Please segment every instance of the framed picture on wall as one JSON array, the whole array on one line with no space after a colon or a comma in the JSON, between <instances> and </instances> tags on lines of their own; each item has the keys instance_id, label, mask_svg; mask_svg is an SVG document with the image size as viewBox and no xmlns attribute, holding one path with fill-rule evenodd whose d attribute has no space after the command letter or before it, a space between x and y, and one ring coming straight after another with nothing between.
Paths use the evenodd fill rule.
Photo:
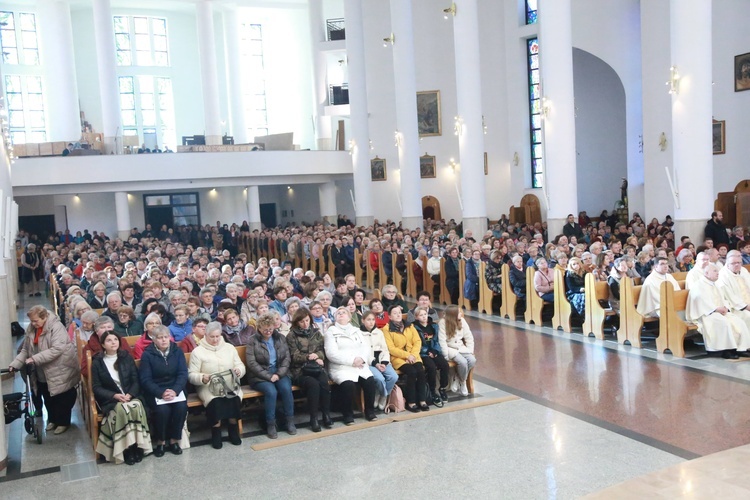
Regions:
<instances>
[{"instance_id":1,"label":"framed picture on wall","mask_svg":"<svg viewBox=\"0 0 750 500\"><path fill-rule=\"evenodd\" d=\"M436 178L436 160L435 156L431 156L425 153L425 155L420 157L420 176L422 179L431 178Z\"/></svg>"},{"instance_id":2,"label":"framed picture on wall","mask_svg":"<svg viewBox=\"0 0 750 500\"><path fill-rule=\"evenodd\" d=\"M735 88L735 92L750 90L750 53L735 56L734 72Z\"/></svg>"},{"instance_id":3,"label":"framed picture on wall","mask_svg":"<svg viewBox=\"0 0 750 500\"><path fill-rule=\"evenodd\" d=\"M434 136L438 136L442 135L441 101L439 90L425 91L417 92L417 103L418 129L420 137Z\"/></svg>"},{"instance_id":4,"label":"framed picture on wall","mask_svg":"<svg viewBox=\"0 0 750 500\"><path fill-rule=\"evenodd\" d=\"M487 152L484 152L484 175L487 176L488 174L488 157Z\"/></svg>"},{"instance_id":5,"label":"framed picture on wall","mask_svg":"<svg viewBox=\"0 0 750 500\"><path fill-rule=\"evenodd\" d=\"M725 121L723 120L721 121L713 120L712 127L712 133L713 153L714 155L721 154L725 154Z\"/></svg>"},{"instance_id":6,"label":"framed picture on wall","mask_svg":"<svg viewBox=\"0 0 750 500\"><path fill-rule=\"evenodd\" d=\"M374 159L371 159L371 181L387 181L386 159L380 159L377 155Z\"/></svg>"}]
</instances>

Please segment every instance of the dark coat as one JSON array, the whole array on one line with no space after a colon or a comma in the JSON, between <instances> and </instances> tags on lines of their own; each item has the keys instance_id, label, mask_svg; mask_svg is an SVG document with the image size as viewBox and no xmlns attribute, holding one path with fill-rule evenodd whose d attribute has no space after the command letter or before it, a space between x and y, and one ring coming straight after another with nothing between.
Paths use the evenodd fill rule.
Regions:
<instances>
[{"instance_id":1,"label":"dark coat","mask_svg":"<svg viewBox=\"0 0 750 500\"><path fill-rule=\"evenodd\" d=\"M318 328L312 326L306 330L302 330L295 327L292 328L286 338L291 358L290 372L293 381L298 381L302 374L302 368L308 360L308 355L313 353L317 355L319 359L325 360L324 339Z\"/></svg>"},{"instance_id":2,"label":"dark coat","mask_svg":"<svg viewBox=\"0 0 750 500\"><path fill-rule=\"evenodd\" d=\"M477 300L479 297L479 280L477 268L472 258L466 261L465 267L466 277L464 284L464 297L469 300Z\"/></svg>"},{"instance_id":3,"label":"dark coat","mask_svg":"<svg viewBox=\"0 0 750 500\"><path fill-rule=\"evenodd\" d=\"M518 270L515 266L511 265L510 268L509 277L513 291L516 296L520 298L525 298L526 294L526 279L525 270Z\"/></svg>"},{"instance_id":4,"label":"dark coat","mask_svg":"<svg viewBox=\"0 0 750 500\"><path fill-rule=\"evenodd\" d=\"M96 354L92 361L92 387L97 403L100 407L104 416L115 407L117 402L114 398L115 394L122 392L112 378L104 362L104 353L102 352ZM117 370L119 374L120 383L125 394L130 394L132 398L140 398L141 394L140 385L138 379L138 371L131 355L126 351L118 351Z\"/></svg>"},{"instance_id":5,"label":"dark coat","mask_svg":"<svg viewBox=\"0 0 750 500\"><path fill-rule=\"evenodd\" d=\"M146 348L141 358L139 374L139 379L146 404L155 406L155 398L161 398L165 390L171 389L177 394L184 390L188 379L187 366L184 353L174 342L170 342L170 347L166 360L153 343Z\"/></svg>"},{"instance_id":6,"label":"dark coat","mask_svg":"<svg viewBox=\"0 0 750 500\"><path fill-rule=\"evenodd\" d=\"M707 223L706 227L704 231L706 239L711 238L713 241L715 247L722 243L729 245L729 237L726 228L722 222L715 222L712 218Z\"/></svg>"},{"instance_id":7,"label":"dark coat","mask_svg":"<svg viewBox=\"0 0 750 500\"><path fill-rule=\"evenodd\" d=\"M246 362L248 377L251 384L257 382L270 381L273 374L269 371L270 365L270 354L267 347L263 344L261 334L257 333L250 338L246 350ZM286 338L277 332L274 332L272 336L277 357L275 374L281 377L288 375L291 362L290 354Z\"/></svg>"}]
</instances>

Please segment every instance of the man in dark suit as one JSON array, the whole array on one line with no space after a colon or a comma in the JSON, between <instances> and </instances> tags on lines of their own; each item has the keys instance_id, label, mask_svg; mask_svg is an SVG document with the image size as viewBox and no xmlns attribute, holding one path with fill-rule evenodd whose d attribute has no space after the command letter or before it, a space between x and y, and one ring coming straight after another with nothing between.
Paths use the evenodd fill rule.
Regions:
<instances>
[{"instance_id":1,"label":"man in dark suit","mask_svg":"<svg viewBox=\"0 0 750 500\"><path fill-rule=\"evenodd\" d=\"M569 240L571 236L575 236L579 240L583 237L583 233L580 225L575 222L575 218L573 214L569 214L567 218L567 222L563 228L563 233Z\"/></svg>"}]
</instances>

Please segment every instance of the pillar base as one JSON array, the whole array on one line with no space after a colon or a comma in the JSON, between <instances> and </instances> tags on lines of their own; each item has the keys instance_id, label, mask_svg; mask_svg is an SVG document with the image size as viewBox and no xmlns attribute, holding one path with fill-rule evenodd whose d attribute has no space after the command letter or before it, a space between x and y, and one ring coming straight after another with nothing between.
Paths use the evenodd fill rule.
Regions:
<instances>
[{"instance_id":1,"label":"pillar base","mask_svg":"<svg viewBox=\"0 0 750 500\"><path fill-rule=\"evenodd\" d=\"M205 141L206 145L222 145L223 141L223 139L221 135L206 135L205 137Z\"/></svg>"},{"instance_id":2,"label":"pillar base","mask_svg":"<svg viewBox=\"0 0 750 500\"><path fill-rule=\"evenodd\" d=\"M254 230L262 231L262 223L260 222L249 222L250 231L256 231Z\"/></svg>"},{"instance_id":3,"label":"pillar base","mask_svg":"<svg viewBox=\"0 0 750 500\"><path fill-rule=\"evenodd\" d=\"M675 235L675 241L680 241L681 236L689 236L696 247L702 244L705 238L705 234L704 232L708 219L682 219L674 218L675 223L673 228Z\"/></svg>"},{"instance_id":4,"label":"pillar base","mask_svg":"<svg viewBox=\"0 0 750 500\"><path fill-rule=\"evenodd\" d=\"M463 231L465 236L467 230L471 230L472 236L477 242L481 242L485 232L487 231L487 217L467 217L463 219Z\"/></svg>"},{"instance_id":5,"label":"pillar base","mask_svg":"<svg viewBox=\"0 0 750 500\"><path fill-rule=\"evenodd\" d=\"M374 225L374 216L356 216L356 222L355 222L357 227L369 227Z\"/></svg>"},{"instance_id":6,"label":"pillar base","mask_svg":"<svg viewBox=\"0 0 750 500\"><path fill-rule=\"evenodd\" d=\"M424 220L423 220L422 216L415 216L411 217L402 217L402 228L410 230L418 229L423 229L423 224Z\"/></svg>"},{"instance_id":7,"label":"pillar base","mask_svg":"<svg viewBox=\"0 0 750 500\"><path fill-rule=\"evenodd\" d=\"M557 235L563 234L563 228L567 221L567 217L560 219L547 218L547 238L550 243Z\"/></svg>"}]
</instances>

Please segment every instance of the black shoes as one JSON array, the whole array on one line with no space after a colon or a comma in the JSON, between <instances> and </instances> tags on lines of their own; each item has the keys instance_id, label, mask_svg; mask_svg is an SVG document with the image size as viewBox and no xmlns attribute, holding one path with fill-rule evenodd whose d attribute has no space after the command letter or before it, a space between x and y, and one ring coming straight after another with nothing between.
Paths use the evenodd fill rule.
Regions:
<instances>
[{"instance_id":1,"label":"black shoes","mask_svg":"<svg viewBox=\"0 0 750 500\"><path fill-rule=\"evenodd\" d=\"M349 415L347 415L343 417L343 422L346 426L350 426L354 424L354 421L353 416Z\"/></svg>"},{"instance_id":2,"label":"black shoes","mask_svg":"<svg viewBox=\"0 0 750 500\"><path fill-rule=\"evenodd\" d=\"M446 388L440 388L439 390L439 394L441 399L443 402L447 402L448 400L448 398Z\"/></svg>"},{"instance_id":3,"label":"black shoes","mask_svg":"<svg viewBox=\"0 0 750 500\"><path fill-rule=\"evenodd\" d=\"M311 417L310 422L311 430L316 433L321 432L322 429L318 420L316 417Z\"/></svg>"},{"instance_id":4,"label":"black shoes","mask_svg":"<svg viewBox=\"0 0 750 500\"><path fill-rule=\"evenodd\" d=\"M367 421L373 421L377 420L377 417L373 409L368 411L365 411L365 417Z\"/></svg>"},{"instance_id":5,"label":"black shoes","mask_svg":"<svg viewBox=\"0 0 750 500\"><path fill-rule=\"evenodd\" d=\"M722 354L722 358L727 359L739 359L739 355L735 349L727 349L729 350L724 350Z\"/></svg>"},{"instance_id":6,"label":"black shoes","mask_svg":"<svg viewBox=\"0 0 750 500\"><path fill-rule=\"evenodd\" d=\"M333 423L329 413L323 411L322 416L322 423L323 427L330 429L333 425Z\"/></svg>"},{"instance_id":7,"label":"black shoes","mask_svg":"<svg viewBox=\"0 0 750 500\"><path fill-rule=\"evenodd\" d=\"M222 438L221 427L212 427L211 432L212 433L211 440L211 444L214 449L220 449L223 447Z\"/></svg>"},{"instance_id":8,"label":"black shoes","mask_svg":"<svg viewBox=\"0 0 750 500\"><path fill-rule=\"evenodd\" d=\"M426 403L422 403L419 405L419 409L423 412L429 411L429 405Z\"/></svg>"},{"instance_id":9,"label":"black shoes","mask_svg":"<svg viewBox=\"0 0 750 500\"><path fill-rule=\"evenodd\" d=\"M182 450L178 443L173 443L169 446L169 450L172 454L176 455L180 455L182 454Z\"/></svg>"},{"instance_id":10,"label":"black shoes","mask_svg":"<svg viewBox=\"0 0 750 500\"><path fill-rule=\"evenodd\" d=\"M143 449L136 447L134 450L134 456L135 462L139 463L142 461L144 454Z\"/></svg>"},{"instance_id":11,"label":"black shoes","mask_svg":"<svg viewBox=\"0 0 750 500\"><path fill-rule=\"evenodd\" d=\"M231 444L237 446L242 444L241 437L239 431L239 423L231 424L231 422L228 426L228 432L229 440Z\"/></svg>"},{"instance_id":12,"label":"black shoes","mask_svg":"<svg viewBox=\"0 0 750 500\"><path fill-rule=\"evenodd\" d=\"M268 422L267 423L267 434L268 438L272 439L276 439L278 438L278 434L275 421L270 421Z\"/></svg>"},{"instance_id":13,"label":"black shoes","mask_svg":"<svg viewBox=\"0 0 750 500\"><path fill-rule=\"evenodd\" d=\"M134 455L135 455L134 450L133 450L129 448L123 451L124 458L124 462L128 465L134 465L136 462Z\"/></svg>"},{"instance_id":14,"label":"black shoes","mask_svg":"<svg viewBox=\"0 0 750 500\"><path fill-rule=\"evenodd\" d=\"M297 434L297 430L295 425L293 421L291 420L287 420L286 426L287 432L290 435L295 435Z\"/></svg>"},{"instance_id":15,"label":"black shoes","mask_svg":"<svg viewBox=\"0 0 750 500\"><path fill-rule=\"evenodd\" d=\"M415 404L411 405L407 405L406 409L414 413L418 413L421 411L420 407Z\"/></svg>"},{"instance_id":16,"label":"black shoes","mask_svg":"<svg viewBox=\"0 0 750 500\"><path fill-rule=\"evenodd\" d=\"M158 457L159 458L163 457L165 453L165 446L164 444L160 444L155 447L153 452L154 456Z\"/></svg>"}]
</instances>

